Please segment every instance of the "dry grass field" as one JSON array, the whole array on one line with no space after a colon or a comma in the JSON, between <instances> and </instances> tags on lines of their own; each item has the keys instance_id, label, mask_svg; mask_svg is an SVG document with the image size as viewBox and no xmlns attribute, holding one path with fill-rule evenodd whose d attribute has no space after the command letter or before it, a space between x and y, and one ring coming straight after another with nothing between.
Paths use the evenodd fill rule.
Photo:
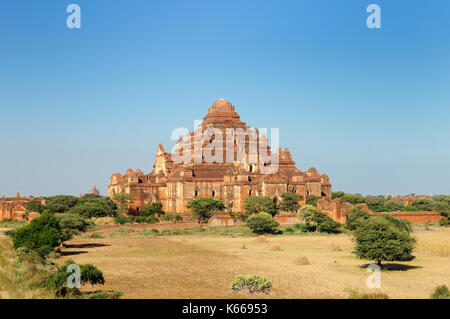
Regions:
<instances>
[{"instance_id":1,"label":"dry grass field","mask_svg":"<svg viewBox=\"0 0 450 319\"><path fill-rule=\"evenodd\" d=\"M255 237L204 235L178 235L146 238L137 231L126 233L112 230L108 233L103 233L104 238L89 238L85 235L71 241L62 258L57 259L58 264L69 258L78 263L93 263L103 271L106 281L105 290L121 290L124 294L123 298L243 298L256 297L230 291L230 283L237 274L261 274L267 276L274 283L270 295L255 296L259 298L348 298L352 291L373 293L374 291L387 294L391 298L429 298L435 287L444 284L450 287L450 258L438 252L448 250L450 246L450 228L435 228L428 230L417 230L413 233L418 242L414 261L390 264L391 270L383 270L381 276L381 289L370 289L365 285L368 274L363 266L371 262L357 259L352 253L353 244L349 235L280 235L266 236L268 242L262 242ZM299 265L294 262L298 257L306 257L311 265ZM330 250L332 244L339 246L343 250ZM278 245L282 250L268 248Z\"/></svg>"}]
</instances>

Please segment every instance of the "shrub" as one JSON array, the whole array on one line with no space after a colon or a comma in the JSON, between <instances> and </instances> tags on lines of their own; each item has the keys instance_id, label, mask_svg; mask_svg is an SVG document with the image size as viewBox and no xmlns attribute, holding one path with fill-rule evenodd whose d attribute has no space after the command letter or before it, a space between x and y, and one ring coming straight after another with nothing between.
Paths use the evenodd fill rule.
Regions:
<instances>
[{"instance_id":1,"label":"shrub","mask_svg":"<svg viewBox=\"0 0 450 319\"><path fill-rule=\"evenodd\" d=\"M144 208L141 212L140 215L145 217L146 216L157 216L164 215L165 213L162 209L162 203L158 202L154 202Z\"/></svg>"},{"instance_id":2,"label":"shrub","mask_svg":"<svg viewBox=\"0 0 450 319\"><path fill-rule=\"evenodd\" d=\"M116 231L121 233L125 233L127 234L135 231L134 230L134 229L129 227L123 226L119 227Z\"/></svg>"},{"instance_id":3,"label":"shrub","mask_svg":"<svg viewBox=\"0 0 450 319\"><path fill-rule=\"evenodd\" d=\"M122 224L130 223L132 222L131 218L122 216L118 216L114 218L114 222L115 224L119 224L124 225Z\"/></svg>"},{"instance_id":4,"label":"shrub","mask_svg":"<svg viewBox=\"0 0 450 319\"><path fill-rule=\"evenodd\" d=\"M432 299L450 299L450 291L446 285L442 285L437 287L436 288L432 295L431 296Z\"/></svg>"},{"instance_id":5,"label":"shrub","mask_svg":"<svg viewBox=\"0 0 450 319\"><path fill-rule=\"evenodd\" d=\"M18 229L17 230L14 236L14 248L19 248L27 243L34 249L45 255L49 253L60 244L60 240L62 233L59 223L56 217L48 213L43 213L39 218L32 220L30 224Z\"/></svg>"},{"instance_id":6,"label":"shrub","mask_svg":"<svg viewBox=\"0 0 450 319\"><path fill-rule=\"evenodd\" d=\"M73 274L73 272L67 272L67 269L70 265L75 264L72 260L67 260L65 264L61 267L57 266L57 271L50 275L45 282L45 286L47 290L53 291L59 296L64 296L69 292L73 293L79 290L76 288L67 288L67 278ZM89 283L93 286L98 285L103 285L105 282L102 272L92 264L87 264L83 265L78 265L80 268L80 283L83 284Z\"/></svg>"},{"instance_id":7,"label":"shrub","mask_svg":"<svg viewBox=\"0 0 450 319\"><path fill-rule=\"evenodd\" d=\"M271 233L275 233L279 224L270 214L266 213L261 213L250 216L247 220L247 225L254 233L258 234Z\"/></svg>"},{"instance_id":8,"label":"shrub","mask_svg":"<svg viewBox=\"0 0 450 319\"><path fill-rule=\"evenodd\" d=\"M259 275L238 275L232 283L230 288L234 291L248 290L248 292L253 293L257 292L258 293L264 293L268 294L272 286L272 282L266 277Z\"/></svg>"},{"instance_id":9,"label":"shrub","mask_svg":"<svg viewBox=\"0 0 450 319\"><path fill-rule=\"evenodd\" d=\"M132 222L142 224L152 224L160 222L158 221L160 220L156 217L152 215L148 216L131 216L126 219L131 223ZM120 220L122 220L121 218Z\"/></svg>"},{"instance_id":10,"label":"shrub","mask_svg":"<svg viewBox=\"0 0 450 319\"><path fill-rule=\"evenodd\" d=\"M354 230L360 226L364 221L370 218L370 214L360 206L355 206L350 212L347 217L347 221L346 225L349 230Z\"/></svg>"},{"instance_id":11,"label":"shrub","mask_svg":"<svg viewBox=\"0 0 450 319\"><path fill-rule=\"evenodd\" d=\"M318 224L317 228L319 232L332 233L338 233L340 232L339 229L341 226L341 224L328 216L324 215L324 220L323 220L319 223Z\"/></svg>"},{"instance_id":12,"label":"shrub","mask_svg":"<svg viewBox=\"0 0 450 319\"><path fill-rule=\"evenodd\" d=\"M382 217L376 217L368 220L355 230L353 234L355 238L356 244L355 254L360 258L375 260L381 266L381 261L406 261L412 259L411 253L414 246L415 240L407 231L400 228L391 223L390 221Z\"/></svg>"},{"instance_id":13,"label":"shrub","mask_svg":"<svg viewBox=\"0 0 450 319\"><path fill-rule=\"evenodd\" d=\"M439 225L442 226L448 226L448 219L446 218L441 218L439 222Z\"/></svg>"}]
</instances>

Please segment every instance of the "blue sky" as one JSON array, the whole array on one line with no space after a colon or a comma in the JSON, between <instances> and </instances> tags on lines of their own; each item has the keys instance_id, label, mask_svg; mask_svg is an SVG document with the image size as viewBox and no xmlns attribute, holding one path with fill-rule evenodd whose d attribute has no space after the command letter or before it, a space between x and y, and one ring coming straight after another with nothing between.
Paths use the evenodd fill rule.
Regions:
<instances>
[{"instance_id":1,"label":"blue sky","mask_svg":"<svg viewBox=\"0 0 450 319\"><path fill-rule=\"evenodd\" d=\"M175 127L193 128L193 120L203 118L209 106L220 97L233 102L242 120L255 127L280 127L280 145L290 149L299 169L305 170L312 166L329 175L334 189L365 194L449 193L450 168L450 1L419 1L317 1L159 1L47 0L43 1L3 0L0 4L0 125L2 140L0 151L0 192L12 196L18 190L24 195L76 194L87 191L93 183L105 194L110 174L140 167L147 174L152 168L157 145L161 142L168 151L174 145L169 136ZM81 29L68 29L66 8L71 2L81 6ZM371 2L381 6L381 29L368 29L366 8Z\"/></svg>"}]
</instances>

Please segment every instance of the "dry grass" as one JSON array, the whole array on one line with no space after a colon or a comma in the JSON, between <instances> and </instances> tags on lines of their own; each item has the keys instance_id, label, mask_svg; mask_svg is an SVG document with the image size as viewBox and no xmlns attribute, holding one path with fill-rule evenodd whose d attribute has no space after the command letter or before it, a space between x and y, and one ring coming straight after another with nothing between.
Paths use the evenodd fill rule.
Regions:
<instances>
[{"instance_id":1,"label":"dry grass","mask_svg":"<svg viewBox=\"0 0 450 319\"><path fill-rule=\"evenodd\" d=\"M418 250L414 261L401 263L391 263L389 268L394 270L382 272L381 289L366 289L366 281L368 274L362 266L371 262L357 259L352 253L353 244L349 235L267 236L269 241L283 247L283 251L270 251L253 237L208 236L177 235L151 238L139 237L136 233L122 234L116 237L107 236L98 239L78 238L71 242L72 246L65 251L69 254L57 261L62 262L68 258L80 263L93 263L104 272L107 290L120 290L124 292L124 298L249 298L249 295L233 293L230 288L230 283L238 274L260 274L268 277L273 283L272 293L262 298L348 298L351 291L358 291L364 294L386 294L391 298L429 298L436 286L444 284L450 287L450 259L446 257L421 253L419 248L436 243L449 246L450 228L442 228L431 231L419 231L414 233L418 240ZM307 256L311 266L300 267L293 261L300 256ZM329 251L330 244L338 245L343 251Z\"/></svg>"}]
</instances>

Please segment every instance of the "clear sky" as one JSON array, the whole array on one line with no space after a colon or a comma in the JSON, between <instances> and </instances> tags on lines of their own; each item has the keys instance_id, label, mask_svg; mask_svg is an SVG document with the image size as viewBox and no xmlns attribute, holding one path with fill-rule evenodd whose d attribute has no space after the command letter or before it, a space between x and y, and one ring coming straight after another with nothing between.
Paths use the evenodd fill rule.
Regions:
<instances>
[{"instance_id":1,"label":"clear sky","mask_svg":"<svg viewBox=\"0 0 450 319\"><path fill-rule=\"evenodd\" d=\"M39 1L1 0L0 5L0 192L10 197L18 190L28 196L86 193L94 182L104 195L111 174L140 167L147 174L152 168L158 143L172 150L171 131L178 127L193 128L194 119L202 119L210 105L218 98L225 98L234 104L242 120L255 127L280 128L280 145L289 148L300 171L315 165L319 172L328 174L334 190L367 194L450 193L450 0L394 1L326 0L290 1L214 1L163 1L43 0ZM66 8L71 2L81 6L81 29L68 29ZM371 2L381 6L381 29L368 29L366 8Z\"/></svg>"}]
</instances>

